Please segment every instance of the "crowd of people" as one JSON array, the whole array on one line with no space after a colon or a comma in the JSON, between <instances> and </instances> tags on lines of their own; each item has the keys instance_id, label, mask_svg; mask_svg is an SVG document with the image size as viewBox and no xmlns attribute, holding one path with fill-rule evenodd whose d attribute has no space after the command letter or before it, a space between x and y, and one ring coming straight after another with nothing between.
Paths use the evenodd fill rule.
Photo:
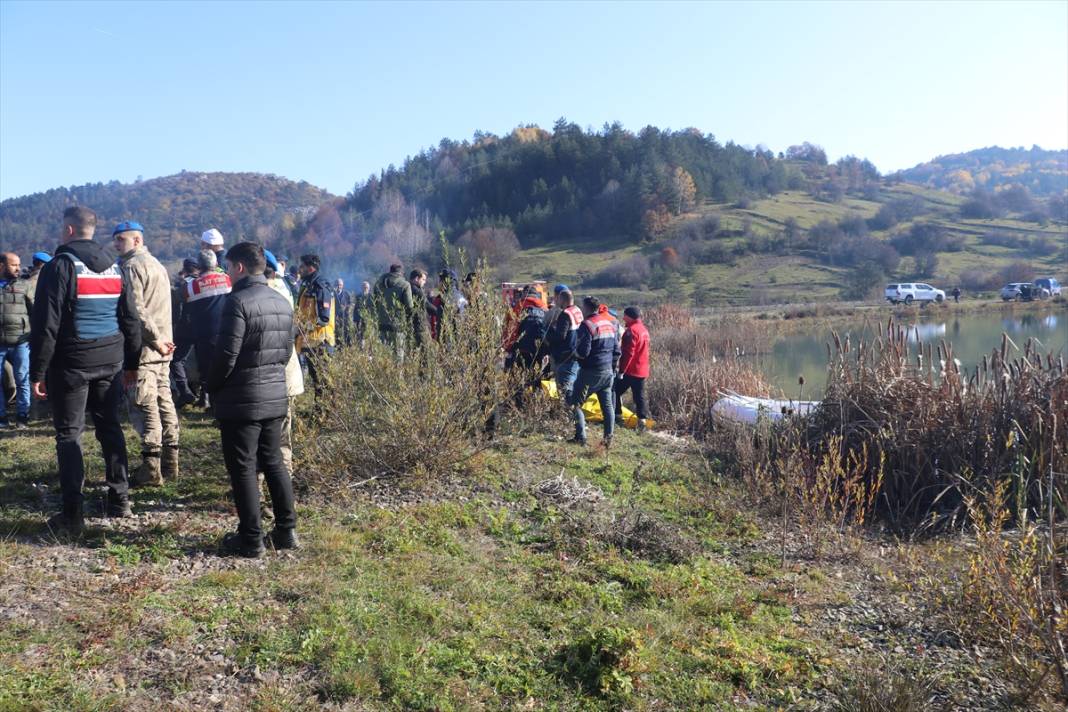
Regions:
<instances>
[{"instance_id":1,"label":"crowd of people","mask_svg":"<svg viewBox=\"0 0 1068 712\"><path fill-rule=\"evenodd\" d=\"M364 281L358 294L347 293L343 280L328 281L315 254L302 255L294 275L287 258L246 240L226 249L224 236L215 228L203 232L197 257L185 259L174 280L148 247L144 226L131 220L113 226L110 246L94 239L98 220L90 209L78 206L65 210L56 253L37 252L25 272L18 254L0 252L0 362L9 368L11 398L0 397L0 428L26 428L31 418L31 393L50 407L54 427L62 506L48 524L54 532L79 536L84 528L84 460L81 442L88 413L102 450L106 488L103 516L131 516L130 487L159 486L180 476L180 410L190 406L206 409L217 421L238 518L237 530L221 542L225 552L257 558L269 548L298 548L292 481L292 426L295 398L304 392L305 372L312 383L316 414L326 409L329 387L326 365L337 349L361 344L375 335L400 358L448 334L472 300L482 296L477 272L463 278L447 268L438 274L436 291L428 293L428 273L394 264L373 284ZM525 383L516 397L519 404L542 379L551 379L575 416L575 443L588 443L582 404L594 393L604 416L604 445L610 446L624 393L632 391L641 430L647 418L644 383L649 374L649 337L637 307L626 307L622 319L591 295L580 300L563 284L555 286L552 308L536 288L519 294L505 327L506 365L522 371ZM141 441L141 463L131 471L120 415L125 409ZM259 476L267 486L274 513L273 531L261 531ZM189 355L195 355L196 379L190 377Z\"/></svg>"}]
</instances>

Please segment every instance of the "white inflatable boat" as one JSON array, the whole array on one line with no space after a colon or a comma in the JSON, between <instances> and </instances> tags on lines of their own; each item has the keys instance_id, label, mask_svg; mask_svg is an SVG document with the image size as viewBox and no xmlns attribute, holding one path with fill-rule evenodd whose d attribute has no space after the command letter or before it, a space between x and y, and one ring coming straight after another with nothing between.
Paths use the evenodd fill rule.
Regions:
<instances>
[{"instance_id":1,"label":"white inflatable boat","mask_svg":"<svg viewBox=\"0 0 1068 712\"><path fill-rule=\"evenodd\" d=\"M762 417L772 421L778 421L793 415L806 415L820 405L819 401L803 401L784 399L772 399L743 396L735 393L725 393L712 406L713 415L737 422L754 424Z\"/></svg>"}]
</instances>

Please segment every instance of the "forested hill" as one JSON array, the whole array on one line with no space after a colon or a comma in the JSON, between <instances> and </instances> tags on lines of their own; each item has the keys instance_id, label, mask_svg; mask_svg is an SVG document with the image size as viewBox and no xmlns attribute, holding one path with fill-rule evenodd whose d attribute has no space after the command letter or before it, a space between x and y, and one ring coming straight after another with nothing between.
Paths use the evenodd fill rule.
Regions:
<instances>
[{"instance_id":1,"label":"forested hill","mask_svg":"<svg viewBox=\"0 0 1068 712\"><path fill-rule=\"evenodd\" d=\"M289 234L320 206L334 198L329 193L305 182L295 182L277 176L252 173L183 173L127 184L116 181L56 189L0 202L0 246L27 256L31 252L55 247L63 210L73 204L87 205L97 212L102 230L126 219L138 220L146 227L148 242L156 255L168 259L193 255L200 233L211 226L219 229L230 242L239 238L258 239L272 244Z\"/></svg>"},{"instance_id":2,"label":"forested hill","mask_svg":"<svg viewBox=\"0 0 1068 712\"><path fill-rule=\"evenodd\" d=\"M523 246L567 235L634 235L655 230L656 223L687 210L702 199L731 200L745 194L768 194L787 189L792 177L787 165L765 150L744 148L731 143L721 144L712 136L693 129L672 132L648 127L636 134L615 123L596 133L560 119L551 132L535 126L520 127L504 137L478 133L472 142L442 141L439 146L408 159L400 169L391 167L362 186L348 203L360 212L371 209L391 189L439 219L446 227L461 230L488 224L511 224Z\"/></svg>"},{"instance_id":3,"label":"forested hill","mask_svg":"<svg viewBox=\"0 0 1068 712\"><path fill-rule=\"evenodd\" d=\"M649 126L635 133L615 123L594 132L560 119L550 131L529 124L502 136L478 132L471 141L442 140L439 145L367 179L336 209L325 207L303 230L293 233L299 249L315 246L341 270L372 272L393 257L424 262L437 250L437 237L443 230L450 243L466 248L469 254L497 264L514 251L583 239L600 243L647 242L663 236L674 221L707 201L726 202L772 195L790 189L840 196L845 189L859 190L879 177L872 163L849 156L830 166L822 149L805 143L777 155L762 147L746 148L691 128L672 132Z\"/></svg>"},{"instance_id":4,"label":"forested hill","mask_svg":"<svg viewBox=\"0 0 1068 712\"><path fill-rule=\"evenodd\" d=\"M970 194L977 189L992 192L1003 186L1018 185L1025 187L1035 197L1060 195L1068 191L1068 150L1044 150L1035 145L1029 150L1022 148L1002 148L994 146L957 154L944 155L893 175L894 177L908 182L961 194Z\"/></svg>"}]
</instances>

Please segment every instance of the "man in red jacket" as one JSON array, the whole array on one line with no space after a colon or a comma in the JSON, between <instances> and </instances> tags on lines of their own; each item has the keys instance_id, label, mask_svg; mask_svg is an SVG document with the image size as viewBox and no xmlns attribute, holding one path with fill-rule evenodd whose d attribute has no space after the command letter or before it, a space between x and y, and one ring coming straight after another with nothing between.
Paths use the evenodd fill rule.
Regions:
<instances>
[{"instance_id":1,"label":"man in red jacket","mask_svg":"<svg viewBox=\"0 0 1068 712\"><path fill-rule=\"evenodd\" d=\"M638 430L643 432L648 415L644 393L645 381L649 374L649 337L647 329L641 320L641 310L634 305L624 309L624 322L626 329L622 339L620 362L614 389L615 395L615 416L618 423L622 421L622 396L628 389L632 391L639 421Z\"/></svg>"}]
</instances>

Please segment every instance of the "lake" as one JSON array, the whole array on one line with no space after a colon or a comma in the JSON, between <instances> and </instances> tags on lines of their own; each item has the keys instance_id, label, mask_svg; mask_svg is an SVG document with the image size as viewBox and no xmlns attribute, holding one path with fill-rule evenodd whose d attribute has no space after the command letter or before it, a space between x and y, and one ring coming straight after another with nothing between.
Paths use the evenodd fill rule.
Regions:
<instances>
[{"instance_id":1,"label":"lake","mask_svg":"<svg viewBox=\"0 0 1068 712\"><path fill-rule=\"evenodd\" d=\"M920 317L900 322L900 326L909 328L909 338L913 343L938 344L944 340L952 344L954 356L961 361L962 369L972 370L991 350L1000 347L1003 332L1021 349L1029 337L1039 340L1047 352L1068 354L1068 312L1018 313L1006 310L953 316L938 315L933 318ZM804 398L820 398L826 383L827 346L831 341L832 329L838 332L843 340L848 335L854 344L861 338L870 340L885 329L888 312L884 312L877 318L873 315L831 325L820 325L794 333L786 332L775 339L771 351L756 357L764 376L788 397L798 397L798 376L805 376Z\"/></svg>"}]
</instances>

